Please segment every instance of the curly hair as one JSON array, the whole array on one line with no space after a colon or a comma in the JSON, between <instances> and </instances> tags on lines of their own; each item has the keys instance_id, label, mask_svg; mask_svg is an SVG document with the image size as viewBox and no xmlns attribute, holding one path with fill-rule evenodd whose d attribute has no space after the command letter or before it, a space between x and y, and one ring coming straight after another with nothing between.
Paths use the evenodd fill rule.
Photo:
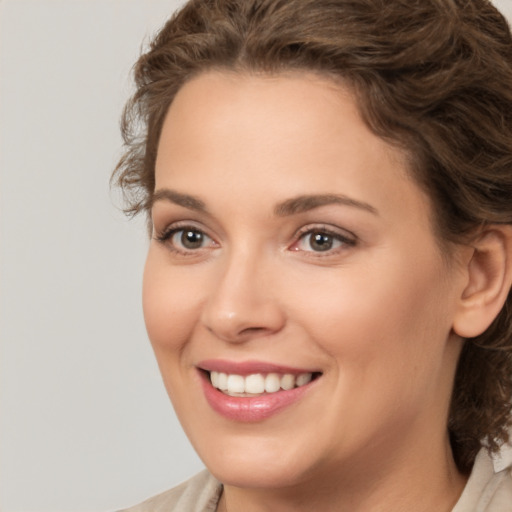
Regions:
<instances>
[{"instance_id":1,"label":"curly hair","mask_svg":"<svg viewBox=\"0 0 512 512\"><path fill-rule=\"evenodd\" d=\"M434 207L434 223L439 240L460 243L477 229L492 224L512 224L512 37L506 19L486 0L191 0L168 20L136 63L134 70L136 91L125 107L121 125L125 151L111 178L122 189L128 202L126 213L148 212L155 183L154 170L158 142L165 115L177 91L194 76L213 69L274 74L288 70L308 70L344 81L354 94L362 117L372 131L409 155L411 175L428 194ZM461 471L468 472L481 445L493 452L509 440L508 431L511 424L512 378L512 296L510 292L504 308L486 332L464 343L455 378L448 425L455 460Z\"/></svg>"}]
</instances>

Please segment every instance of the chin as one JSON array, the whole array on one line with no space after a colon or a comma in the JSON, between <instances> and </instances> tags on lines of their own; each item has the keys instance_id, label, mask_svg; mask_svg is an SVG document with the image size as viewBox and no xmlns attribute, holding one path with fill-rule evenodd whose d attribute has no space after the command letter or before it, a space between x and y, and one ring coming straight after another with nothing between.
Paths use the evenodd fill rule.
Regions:
<instances>
[{"instance_id":1,"label":"chin","mask_svg":"<svg viewBox=\"0 0 512 512\"><path fill-rule=\"evenodd\" d=\"M304 480L312 461L308 461L303 448L299 443L286 447L286 441L282 439L261 438L255 435L239 436L233 435L224 442L218 443L214 446L195 446L198 452L209 471L221 482L226 485L247 488L283 488L296 485ZM288 436L292 441L294 436Z\"/></svg>"},{"instance_id":2,"label":"chin","mask_svg":"<svg viewBox=\"0 0 512 512\"><path fill-rule=\"evenodd\" d=\"M226 460L210 465L209 469L216 479L226 485L242 488L265 489L281 489L294 486L301 483L304 479L304 475L298 468L291 465L285 465L271 460L263 461L249 461L242 458L234 458L228 457Z\"/></svg>"}]
</instances>

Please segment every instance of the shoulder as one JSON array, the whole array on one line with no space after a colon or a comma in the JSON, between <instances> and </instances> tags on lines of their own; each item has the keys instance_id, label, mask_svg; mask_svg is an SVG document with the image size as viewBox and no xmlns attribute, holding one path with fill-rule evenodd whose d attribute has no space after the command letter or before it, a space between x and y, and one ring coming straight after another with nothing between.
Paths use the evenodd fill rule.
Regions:
<instances>
[{"instance_id":1,"label":"shoulder","mask_svg":"<svg viewBox=\"0 0 512 512\"><path fill-rule=\"evenodd\" d=\"M222 485L207 471L205 470L183 483L172 489L148 499L140 504L125 510L119 512L183 512L215 512L220 495L222 491Z\"/></svg>"},{"instance_id":2,"label":"shoulder","mask_svg":"<svg viewBox=\"0 0 512 512\"><path fill-rule=\"evenodd\" d=\"M495 456L489 456L485 449L481 450L477 457L471 474L465 489L459 501L452 512L512 512L512 446L503 446L500 453Z\"/></svg>"}]
</instances>

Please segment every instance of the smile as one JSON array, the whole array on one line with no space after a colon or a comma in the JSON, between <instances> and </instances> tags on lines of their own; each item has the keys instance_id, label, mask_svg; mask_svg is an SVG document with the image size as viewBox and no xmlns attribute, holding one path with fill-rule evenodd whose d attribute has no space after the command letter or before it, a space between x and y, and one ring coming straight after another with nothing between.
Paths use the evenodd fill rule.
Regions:
<instances>
[{"instance_id":1,"label":"smile","mask_svg":"<svg viewBox=\"0 0 512 512\"><path fill-rule=\"evenodd\" d=\"M210 380L213 387L230 396L247 397L275 393L282 390L287 391L297 387L303 386L309 383L313 377L313 373L303 373L296 375L289 373L281 375L277 373L267 373L269 374L256 373L245 376L236 374L230 374L222 372L212 371L210 374Z\"/></svg>"},{"instance_id":2,"label":"smile","mask_svg":"<svg viewBox=\"0 0 512 512\"><path fill-rule=\"evenodd\" d=\"M208 404L214 411L230 421L241 422L257 422L265 420L301 402L306 395L316 388L323 373L305 369L291 368L267 363L251 361L241 363L218 360L210 360L199 363L198 368L204 395Z\"/></svg>"}]
</instances>

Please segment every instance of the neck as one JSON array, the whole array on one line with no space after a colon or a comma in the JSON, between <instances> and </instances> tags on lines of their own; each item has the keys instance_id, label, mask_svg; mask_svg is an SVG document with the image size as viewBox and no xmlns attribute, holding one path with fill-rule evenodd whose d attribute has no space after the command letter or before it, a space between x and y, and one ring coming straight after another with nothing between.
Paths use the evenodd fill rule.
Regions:
<instances>
[{"instance_id":1,"label":"neck","mask_svg":"<svg viewBox=\"0 0 512 512\"><path fill-rule=\"evenodd\" d=\"M369 450L372 454L358 454L356 458L344 465L347 470L339 467L327 474L317 475L314 480L306 478L296 485L285 488L274 489L244 488L226 485L217 510L221 512L236 512L242 510L246 512L309 512L313 510L321 510L325 512L408 512L412 509L416 512L450 512L455 505L466 483L466 477L459 473L455 465L447 436L439 443L433 443L432 437L427 444L428 450L421 454L410 452L388 454L384 459L385 463L378 465L374 463L381 459L378 447L373 447Z\"/></svg>"}]
</instances>

